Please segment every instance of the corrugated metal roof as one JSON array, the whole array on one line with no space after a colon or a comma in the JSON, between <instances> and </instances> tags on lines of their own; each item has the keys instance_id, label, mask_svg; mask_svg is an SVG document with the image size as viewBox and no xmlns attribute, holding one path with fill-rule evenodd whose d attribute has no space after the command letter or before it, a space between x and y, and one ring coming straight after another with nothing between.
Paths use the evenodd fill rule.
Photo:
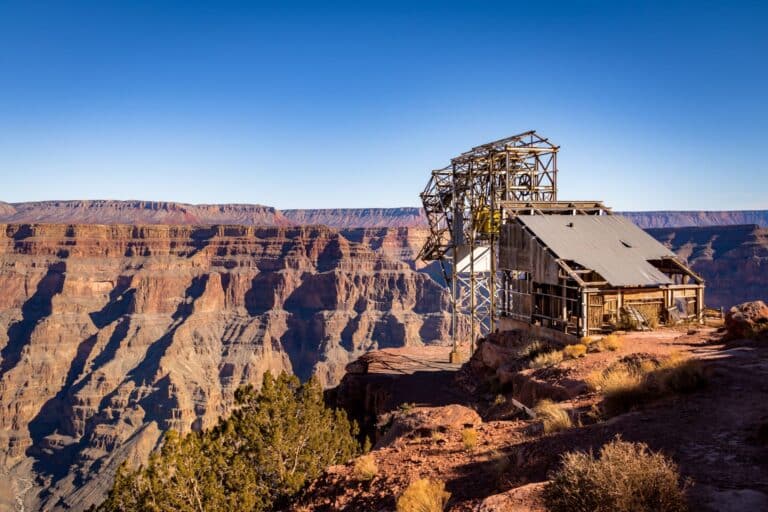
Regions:
<instances>
[{"instance_id":1,"label":"corrugated metal roof","mask_svg":"<svg viewBox=\"0 0 768 512\"><path fill-rule=\"evenodd\" d=\"M524 215L516 218L526 226L561 259L574 261L588 269L594 270L613 286L649 286L673 283L668 277L647 261L675 256L672 252L630 221L620 216L606 215L601 216L579 215L572 216L558 215Z\"/></svg>"}]
</instances>

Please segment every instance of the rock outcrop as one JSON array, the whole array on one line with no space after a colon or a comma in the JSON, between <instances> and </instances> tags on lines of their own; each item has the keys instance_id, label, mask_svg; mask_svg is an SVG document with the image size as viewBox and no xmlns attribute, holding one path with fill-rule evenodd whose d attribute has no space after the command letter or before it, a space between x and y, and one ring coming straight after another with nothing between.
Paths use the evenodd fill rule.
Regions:
<instances>
[{"instance_id":1,"label":"rock outcrop","mask_svg":"<svg viewBox=\"0 0 768 512\"><path fill-rule=\"evenodd\" d=\"M370 349L439 342L448 339L448 298L445 290L427 274L400 260L402 245L388 243L391 235L385 231L347 233L320 227L53 225L0 224L0 472L20 494L29 509L82 509L101 500L121 460L142 461L169 427L183 431L209 427L232 409L235 388L244 383L259 383L264 372L292 371L305 379L314 373L326 385L336 384L349 362Z\"/></svg>"},{"instance_id":2,"label":"rock outcrop","mask_svg":"<svg viewBox=\"0 0 768 512\"><path fill-rule=\"evenodd\" d=\"M725 324L728 334L731 339L745 339L768 335L768 306L762 301L755 301L737 305L733 307L726 313L725 320Z\"/></svg>"}]
</instances>

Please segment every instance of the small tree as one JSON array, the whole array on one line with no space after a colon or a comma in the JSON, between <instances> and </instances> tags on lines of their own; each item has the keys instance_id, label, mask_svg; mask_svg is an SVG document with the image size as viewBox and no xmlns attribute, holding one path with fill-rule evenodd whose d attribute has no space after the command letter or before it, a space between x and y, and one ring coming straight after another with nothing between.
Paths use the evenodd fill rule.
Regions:
<instances>
[{"instance_id":1,"label":"small tree","mask_svg":"<svg viewBox=\"0 0 768 512\"><path fill-rule=\"evenodd\" d=\"M99 510L128 512L139 511L164 511L201 512L210 510L263 511L284 504L327 466L348 460L360 451L354 436L358 431L342 411L335 411L325 407L321 387L314 379L302 385L296 377L283 373L277 379L268 373L264 378L261 391L257 393L250 387L239 389L236 395L239 406L232 416L209 431L182 436L172 431L167 432L161 451L151 456L146 467L133 471L121 466L113 488Z\"/></svg>"}]
</instances>

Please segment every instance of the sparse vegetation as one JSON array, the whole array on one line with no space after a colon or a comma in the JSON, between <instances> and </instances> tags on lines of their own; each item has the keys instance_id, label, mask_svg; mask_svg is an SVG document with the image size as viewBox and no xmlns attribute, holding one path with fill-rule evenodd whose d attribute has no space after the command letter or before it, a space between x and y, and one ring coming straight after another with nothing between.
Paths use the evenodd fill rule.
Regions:
<instances>
[{"instance_id":1,"label":"sparse vegetation","mask_svg":"<svg viewBox=\"0 0 768 512\"><path fill-rule=\"evenodd\" d=\"M614 351L618 350L623 346L623 342L617 334L611 334L603 338L600 342L599 342L604 349L610 351Z\"/></svg>"},{"instance_id":2,"label":"sparse vegetation","mask_svg":"<svg viewBox=\"0 0 768 512\"><path fill-rule=\"evenodd\" d=\"M474 450L477 446L478 442L478 435L477 431L473 428L465 428L462 432L462 442L465 450L470 451Z\"/></svg>"},{"instance_id":3,"label":"sparse vegetation","mask_svg":"<svg viewBox=\"0 0 768 512\"><path fill-rule=\"evenodd\" d=\"M561 431L572 427L572 421L568 412L560 405L550 400L546 399L540 401L534 409L537 420L541 421L545 433L551 433Z\"/></svg>"},{"instance_id":4,"label":"sparse vegetation","mask_svg":"<svg viewBox=\"0 0 768 512\"><path fill-rule=\"evenodd\" d=\"M228 420L223 420L213 429L183 436L171 430L167 433L160 452L153 453L145 467L133 471L123 465L118 472L113 488L99 510L120 512L147 511L159 512L203 510L233 510L266 511L283 506L327 466L347 461L360 451L355 437L358 428L348 421L345 413L326 408L320 384L313 379L302 385L296 377L283 373L277 379L266 373L260 393L249 387L238 390L236 396L239 407Z\"/></svg>"},{"instance_id":5,"label":"sparse vegetation","mask_svg":"<svg viewBox=\"0 0 768 512\"><path fill-rule=\"evenodd\" d=\"M603 446L597 459L591 453L571 452L564 455L561 468L550 476L551 482L545 487L544 497L548 510L555 512L682 512L687 510L684 492L676 464L661 454L651 452L645 444L625 442L617 439Z\"/></svg>"},{"instance_id":6,"label":"sparse vegetation","mask_svg":"<svg viewBox=\"0 0 768 512\"><path fill-rule=\"evenodd\" d=\"M378 473L378 467L375 458L372 454L369 454L358 457L355 461L353 470L353 474L356 479L362 481L367 481L373 479Z\"/></svg>"},{"instance_id":7,"label":"sparse vegetation","mask_svg":"<svg viewBox=\"0 0 768 512\"><path fill-rule=\"evenodd\" d=\"M564 357L572 359L580 358L585 356L587 352L587 346L583 344L575 344L564 347L563 352Z\"/></svg>"},{"instance_id":8,"label":"sparse vegetation","mask_svg":"<svg viewBox=\"0 0 768 512\"><path fill-rule=\"evenodd\" d=\"M397 512L442 512L445 508L450 498L450 493L445 491L445 486L443 482L429 479L420 479L411 483L397 501Z\"/></svg>"},{"instance_id":9,"label":"sparse vegetation","mask_svg":"<svg viewBox=\"0 0 768 512\"><path fill-rule=\"evenodd\" d=\"M704 370L699 362L674 355L658 363L651 360L635 361L622 361L600 372L595 372L588 377L587 384L592 389L603 393L605 397L603 404L604 412L609 416L623 413L634 407L669 394L692 392L704 386L707 380Z\"/></svg>"},{"instance_id":10,"label":"sparse vegetation","mask_svg":"<svg viewBox=\"0 0 768 512\"><path fill-rule=\"evenodd\" d=\"M529 366L534 369L544 368L554 366L558 364L563 361L563 351L553 351L539 354L532 360Z\"/></svg>"},{"instance_id":11,"label":"sparse vegetation","mask_svg":"<svg viewBox=\"0 0 768 512\"><path fill-rule=\"evenodd\" d=\"M675 359L664 361L656 371L649 374L652 379L651 385L655 385L662 393L689 393L702 388L707 382L707 378L702 364L698 361L690 359L676 358Z\"/></svg>"},{"instance_id":12,"label":"sparse vegetation","mask_svg":"<svg viewBox=\"0 0 768 512\"><path fill-rule=\"evenodd\" d=\"M539 354L545 351L546 347L541 341L534 340L521 349L520 356L522 358L529 358L533 359Z\"/></svg>"}]
</instances>

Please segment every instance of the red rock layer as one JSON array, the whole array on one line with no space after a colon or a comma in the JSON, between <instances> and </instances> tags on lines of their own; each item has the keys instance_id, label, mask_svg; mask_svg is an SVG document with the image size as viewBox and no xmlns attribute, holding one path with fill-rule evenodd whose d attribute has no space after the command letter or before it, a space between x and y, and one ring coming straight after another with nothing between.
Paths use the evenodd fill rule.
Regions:
<instances>
[{"instance_id":1,"label":"red rock layer","mask_svg":"<svg viewBox=\"0 0 768 512\"><path fill-rule=\"evenodd\" d=\"M0 468L20 495L28 480L37 482L22 498L29 508L84 508L102 499L117 466L124 459L142 460L155 445L162 431L172 427L183 431L211 426L232 408L234 389L244 383L259 383L264 372L293 371L304 378L314 373L328 386L337 383L347 363L369 349L440 342L448 338L448 295L431 277L399 259L412 253L420 240L383 230L341 233L325 227L296 227L208 226L0 225Z\"/></svg>"}]
</instances>

